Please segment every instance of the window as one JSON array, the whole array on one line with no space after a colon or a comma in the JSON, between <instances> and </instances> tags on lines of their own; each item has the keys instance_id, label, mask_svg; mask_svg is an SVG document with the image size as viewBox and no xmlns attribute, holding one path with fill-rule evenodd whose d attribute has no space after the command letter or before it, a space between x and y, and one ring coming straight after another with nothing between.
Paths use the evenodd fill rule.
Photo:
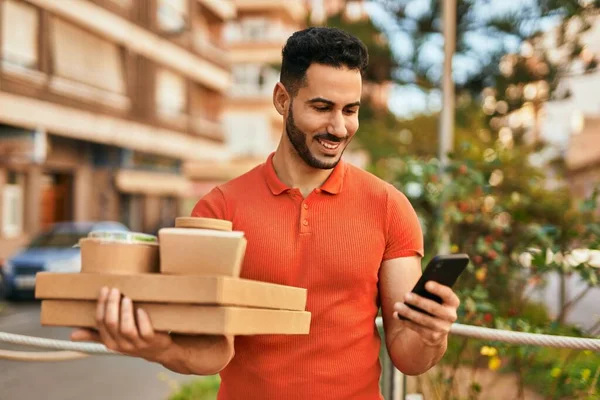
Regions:
<instances>
[{"instance_id":1,"label":"window","mask_svg":"<svg viewBox=\"0 0 600 400\"><path fill-rule=\"evenodd\" d=\"M17 183L9 183L4 186L2 193L2 235L7 238L12 237L16 237L22 234L23 228L23 191L22 186Z\"/></svg>"},{"instance_id":2,"label":"window","mask_svg":"<svg viewBox=\"0 0 600 400\"><path fill-rule=\"evenodd\" d=\"M239 64L232 67L233 80L235 84L232 90L234 95L243 96L252 96L261 95L270 96L275 85L279 80L279 71L265 65L253 64Z\"/></svg>"},{"instance_id":3,"label":"window","mask_svg":"<svg viewBox=\"0 0 600 400\"><path fill-rule=\"evenodd\" d=\"M226 127L226 136L229 149L231 153L237 156L264 156L274 149L271 137L270 125L267 117L249 113L236 113L228 115L224 120Z\"/></svg>"},{"instance_id":4,"label":"window","mask_svg":"<svg viewBox=\"0 0 600 400\"><path fill-rule=\"evenodd\" d=\"M183 31L186 27L186 21L188 13L186 0L158 0L157 15L158 28L165 33L175 33Z\"/></svg>"},{"instance_id":5,"label":"window","mask_svg":"<svg viewBox=\"0 0 600 400\"><path fill-rule=\"evenodd\" d=\"M261 18L249 18L242 21L241 24L242 36L250 40L264 40L268 38L268 30L269 24L267 19Z\"/></svg>"},{"instance_id":6,"label":"window","mask_svg":"<svg viewBox=\"0 0 600 400\"><path fill-rule=\"evenodd\" d=\"M122 54L120 48L115 44L95 36L79 28L57 19L54 19L52 34L54 53L53 61L56 75L111 92L125 95L125 86L123 70Z\"/></svg>"},{"instance_id":7,"label":"window","mask_svg":"<svg viewBox=\"0 0 600 400\"><path fill-rule=\"evenodd\" d=\"M224 41L227 43L233 43L241 41L243 37L242 35L241 26L238 22L227 22L224 29L223 34Z\"/></svg>"},{"instance_id":8,"label":"window","mask_svg":"<svg viewBox=\"0 0 600 400\"><path fill-rule=\"evenodd\" d=\"M157 70L156 83L156 102L157 112L163 116L172 117L176 117L186 113L186 82L184 78L168 70L162 69Z\"/></svg>"},{"instance_id":9,"label":"window","mask_svg":"<svg viewBox=\"0 0 600 400\"><path fill-rule=\"evenodd\" d=\"M18 3L13 0L8 0L1 3L3 5L2 14L2 58L3 62L9 64L31 69L37 69L38 65L38 41L39 15L37 10L33 7L24 3Z\"/></svg>"}]
</instances>

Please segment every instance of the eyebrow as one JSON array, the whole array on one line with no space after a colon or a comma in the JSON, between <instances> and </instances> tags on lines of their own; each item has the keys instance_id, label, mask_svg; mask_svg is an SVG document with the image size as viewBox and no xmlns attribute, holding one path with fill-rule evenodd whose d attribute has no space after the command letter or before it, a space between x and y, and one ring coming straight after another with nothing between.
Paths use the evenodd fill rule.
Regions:
<instances>
[{"instance_id":1,"label":"eyebrow","mask_svg":"<svg viewBox=\"0 0 600 400\"><path fill-rule=\"evenodd\" d=\"M308 104L321 103L323 103L332 106L336 104L332 101L321 97L317 97L311 99L307 101ZM353 103L347 104L344 107L344 108L360 106L360 101L358 101Z\"/></svg>"}]
</instances>

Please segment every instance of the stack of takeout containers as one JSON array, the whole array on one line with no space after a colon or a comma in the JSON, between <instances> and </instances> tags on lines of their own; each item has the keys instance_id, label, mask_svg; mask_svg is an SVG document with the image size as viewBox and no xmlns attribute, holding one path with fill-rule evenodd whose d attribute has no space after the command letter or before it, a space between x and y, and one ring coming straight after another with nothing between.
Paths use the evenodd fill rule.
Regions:
<instances>
[{"instance_id":1,"label":"stack of takeout containers","mask_svg":"<svg viewBox=\"0 0 600 400\"><path fill-rule=\"evenodd\" d=\"M123 295L132 299L135 306L146 309L156 330L187 334L216 334L239 335L274 334L309 334L311 314L305 311L307 290L305 289L239 278L247 242L242 231L233 231L231 222L204 218L177 218L175 227L160 229L158 236L118 232L93 232L86 238L80 240L82 267L80 273L38 273L36 279L36 298L42 299L41 325L95 328L96 303L101 287L117 288Z\"/></svg>"}]
</instances>

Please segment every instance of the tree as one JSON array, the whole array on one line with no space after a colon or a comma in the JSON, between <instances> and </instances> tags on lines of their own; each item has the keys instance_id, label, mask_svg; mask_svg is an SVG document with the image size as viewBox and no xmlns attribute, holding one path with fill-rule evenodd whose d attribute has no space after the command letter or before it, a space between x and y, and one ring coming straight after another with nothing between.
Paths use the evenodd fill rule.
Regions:
<instances>
[{"instance_id":1,"label":"tree","mask_svg":"<svg viewBox=\"0 0 600 400\"><path fill-rule=\"evenodd\" d=\"M590 19L596 14L600 5L599 0L537 0L529 2L514 2L512 7L506 7L506 2L491 0L457 0L457 5L455 71L454 77L459 95L465 92L477 96L486 87L494 84L500 73L500 61L504 55L515 52L517 46L528 40L542 37L542 23L552 19L557 20L558 28L555 46L558 53L563 52L567 60L558 60L565 69L560 72L570 71L567 61L585 59L585 70L595 69L598 60L589 54L578 42L580 35L590 28ZM407 45L404 54L396 54L399 68L393 73L399 84L416 85L426 91L440 87L441 71L441 57L425 57L428 53L442 55L442 46L440 0L372 0L385 9L393 23L385 29L389 35L402 39Z\"/></svg>"}]
</instances>

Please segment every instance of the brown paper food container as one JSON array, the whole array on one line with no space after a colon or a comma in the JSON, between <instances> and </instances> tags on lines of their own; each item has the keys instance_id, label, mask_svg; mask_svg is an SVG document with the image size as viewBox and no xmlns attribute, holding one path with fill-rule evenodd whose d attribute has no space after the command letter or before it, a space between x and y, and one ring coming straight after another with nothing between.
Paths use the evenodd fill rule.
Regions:
<instances>
[{"instance_id":1,"label":"brown paper food container","mask_svg":"<svg viewBox=\"0 0 600 400\"><path fill-rule=\"evenodd\" d=\"M235 306L304 311L306 306L307 289L231 277L197 275L191 276L156 274L133 274L129 275L104 273L63 273L41 272L36 275L35 295L37 299L97 300L101 287L115 288L135 302L144 302Z\"/></svg>"},{"instance_id":2,"label":"brown paper food container","mask_svg":"<svg viewBox=\"0 0 600 400\"><path fill-rule=\"evenodd\" d=\"M281 334L308 334L310 329L311 313L304 311L273 310L263 309L220 306L205 306L177 304L137 303L135 307L143 308L149 315L153 327L158 331L167 331L186 334L237 335ZM90 301L68 300L43 300L41 310L41 325L48 326L79 327L96 328L95 318L96 302Z\"/></svg>"},{"instance_id":3,"label":"brown paper food container","mask_svg":"<svg viewBox=\"0 0 600 400\"><path fill-rule=\"evenodd\" d=\"M159 273L159 245L152 243L145 244L137 243L124 243L114 242L93 238L80 239L82 263L81 272L88 273L101 273L124 274L147 273Z\"/></svg>"},{"instance_id":4,"label":"brown paper food container","mask_svg":"<svg viewBox=\"0 0 600 400\"><path fill-rule=\"evenodd\" d=\"M241 267L245 253L247 241L242 231L231 231L231 222L205 218L177 218L176 223L177 227L159 229L160 257L160 272L166 274L191 275L216 275L236 277L240 277Z\"/></svg>"}]
</instances>

